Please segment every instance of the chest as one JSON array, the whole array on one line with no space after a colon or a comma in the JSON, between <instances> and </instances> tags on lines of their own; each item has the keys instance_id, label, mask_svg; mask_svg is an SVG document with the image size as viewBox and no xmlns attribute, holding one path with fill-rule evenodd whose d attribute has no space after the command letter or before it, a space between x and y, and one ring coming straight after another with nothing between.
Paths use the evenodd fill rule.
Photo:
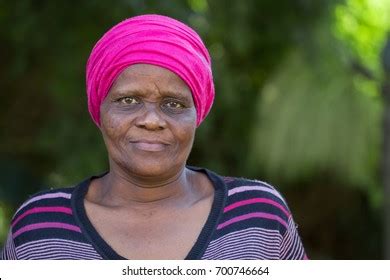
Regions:
<instances>
[{"instance_id":1,"label":"chest","mask_svg":"<svg viewBox=\"0 0 390 280\"><path fill-rule=\"evenodd\" d=\"M86 204L87 213L91 222L98 233L116 253L128 259L184 259L194 246L206 222L211 209L212 199L208 198L187 209L177 209L169 211L160 211L157 209L139 212L107 209L91 204Z\"/></svg>"}]
</instances>

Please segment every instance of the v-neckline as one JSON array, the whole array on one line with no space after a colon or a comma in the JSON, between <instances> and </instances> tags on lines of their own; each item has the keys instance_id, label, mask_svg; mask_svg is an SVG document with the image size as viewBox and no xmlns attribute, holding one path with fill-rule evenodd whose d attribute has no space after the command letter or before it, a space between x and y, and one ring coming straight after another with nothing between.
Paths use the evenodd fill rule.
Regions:
<instances>
[{"instance_id":1,"label":"v-neckline","mask_svg":"<svg viewBox=\"0 0 390 280\"><path fill-rule=\"evenodd\" d=\"M221 177L208 169L189 166L185 166L194 171L204 173L212 183L215 192L210 212L206 221L195 243L188 253L185 259L190 260L201 259L202 256L207 248L213 234L217 229L218 222L223 213L227 195L227 189L225 184ZM127 260L123 256L119 255L101 236L97 231L91 222L86 212L84 201L86 195L89 187L92 180L103 176L108 173L106 172L100 175L88 178L76 186L73 192L71 201L73 214L85 236L95 249L102 257L104 259Z\"/></svg>"}]
</instances>

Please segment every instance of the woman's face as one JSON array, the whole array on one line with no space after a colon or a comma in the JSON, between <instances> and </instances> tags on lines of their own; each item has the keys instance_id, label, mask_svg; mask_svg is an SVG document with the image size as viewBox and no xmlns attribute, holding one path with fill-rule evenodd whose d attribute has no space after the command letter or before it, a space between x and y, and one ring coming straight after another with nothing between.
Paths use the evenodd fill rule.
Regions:
<instances>
[{"instance_id":1,"label":"woman's face","mask_svg":"<svg viewBox=\"0 0 390 280\"><path fill-rule=\"evenodd\" d=\"M173 176L183 168L190 153L194 138L196 126L196 111L190 89L176 74L164 68L147 64L137 64L129 67L122 72L112 86L100 109L101 129L111 162L111 168L119 167L128 174L140 177L166 177Z\"/></svg>"}]
</instances>

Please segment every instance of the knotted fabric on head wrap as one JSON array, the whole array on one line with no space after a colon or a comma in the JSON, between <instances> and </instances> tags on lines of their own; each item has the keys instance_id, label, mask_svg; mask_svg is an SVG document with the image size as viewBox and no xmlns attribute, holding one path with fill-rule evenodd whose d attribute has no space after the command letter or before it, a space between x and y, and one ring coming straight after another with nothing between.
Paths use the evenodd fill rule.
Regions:
<instances>
[{"instance_id":1,"label":"knotted fabric on head wrap","mask_svg":"<svg viewBox=\"0 0 390 280\"><path fill-rule=\"evenodd\" d=\"M159 15L143 15L124 20L106 32L93 48L87 63L86 76L88 103L88 109L95 123L100 127L100 106L107 95L113 83L123 70L134 64L144 63L163 67L175 73L186 83L191 90L197 113L197 127L201 123L210 111L214 98L214 87L212 75L210 56L199 35L192 29L186 25L174 19Z\"/></svg>"}]
</instances>

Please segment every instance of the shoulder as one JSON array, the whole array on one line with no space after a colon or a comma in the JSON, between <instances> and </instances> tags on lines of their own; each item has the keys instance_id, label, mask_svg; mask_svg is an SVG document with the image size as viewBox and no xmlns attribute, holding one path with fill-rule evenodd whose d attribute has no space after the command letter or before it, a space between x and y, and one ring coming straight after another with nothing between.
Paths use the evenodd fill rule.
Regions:
<instances>
[{"instance_id":1,"label":"shoulder","mask_svg":"<svg viewBox=\"0 0 390 280\"><path fill-rule=\"evenodd\" d=\"M101 259L101 256L93 249L93 245L89 242L82 230L81 225L74 211L74 195L81 183L74 187L52 189L34 194L22 204L16 212L12 220L7 244L7 248L14 248L13 255L18 259Z\"/></svg>"},{"instance_id":2,"label":"shoulder","mask_svg":"<svg viewBox=\"0 0 390 280\"><path fill-rule=\"evenodd\" d=\"M283 196L274 186L263 181L252 179L222 176L222 180L226 183L228 195L230 202L254 199L253 202L258 201L258 202L262 201L280 205L286 208L286 212L290 212L288 208L286 200Z\"/></svg>"},{"instance_id":3,"label":"shoulder","mask_svg":"<svg viewBox=\"0 0 390 280\"><path fill-rule=\"evenodd\" d=\"M238 220L243 221L241 227L259 227L270 230L277 230L280 234L284 234L287 229L288 229L292 214L284 197L274 186L262 181L244 178L230 177L225 177L221 177L225 183L227 190L226 203L224 209L224 217L231 220Z\"/></svg>"},{"instance_id":4,"label":"shoulder","mask_svg":"<svg viewBox=\"0 0 390 280\"><path fill-rule=\"evenodd\" d=\"M70 186L69 188L49 189L51 190L42 191L32 195L18 208L13 217L11 223L11 233L14 239L27 238L29 232L36 232L37 229L45 228L52 226L64 224L68 222L72 217L71 199L74 188Z\"/></svg>"},{"instance_id":5,"label":"shoulder","mask_svg":"<svg viewBox=\"0 0 390 280\"><path fill-rule=\"evenodd\" d=\"M213 245L209 247L204 255L204 258L254 259L269 259L300 258L304 258L304 250L285 199L279 191L273 186L265 182L257 180L242 178L214 175L214 179L218 180L219 184L224 186L225 192L225 201L218 220L217 230L214 233L212 240Z\"/></svg>"},{"instance_id":6,"label":"shoulder","mask_svg":"<svg viewBox=\"0 0 390 280\"><path fill-rule=\"evenodd\" d=\"M32 212L34 210L35 212L41 210L47 210L54 209L50 207L70 207L70 201L74 187L68 187L66 188L61 188L53 189L53 188L46 190L38 192L32 195L19 207L15 213L13 220L14 221L20 216L24 214Z\"/></svg>"},{"instance_id":7,"label":"shoulder","mask_svg":"<svg viewBox=\"0 0 390 280\"><path fill-rule=\"evenodd\" d=\"M261 204L271 204L280 209L288 216L291 215L286 201L282 194L272 185L266 182L255 179L251 179L240 177L232 177L220 175L212 171L205 169L209 177L217 189L223 188L226 192L226 201L227 205L232 204L236 206L242 204L255 206Z\"/></svg>"}]
</instances>

